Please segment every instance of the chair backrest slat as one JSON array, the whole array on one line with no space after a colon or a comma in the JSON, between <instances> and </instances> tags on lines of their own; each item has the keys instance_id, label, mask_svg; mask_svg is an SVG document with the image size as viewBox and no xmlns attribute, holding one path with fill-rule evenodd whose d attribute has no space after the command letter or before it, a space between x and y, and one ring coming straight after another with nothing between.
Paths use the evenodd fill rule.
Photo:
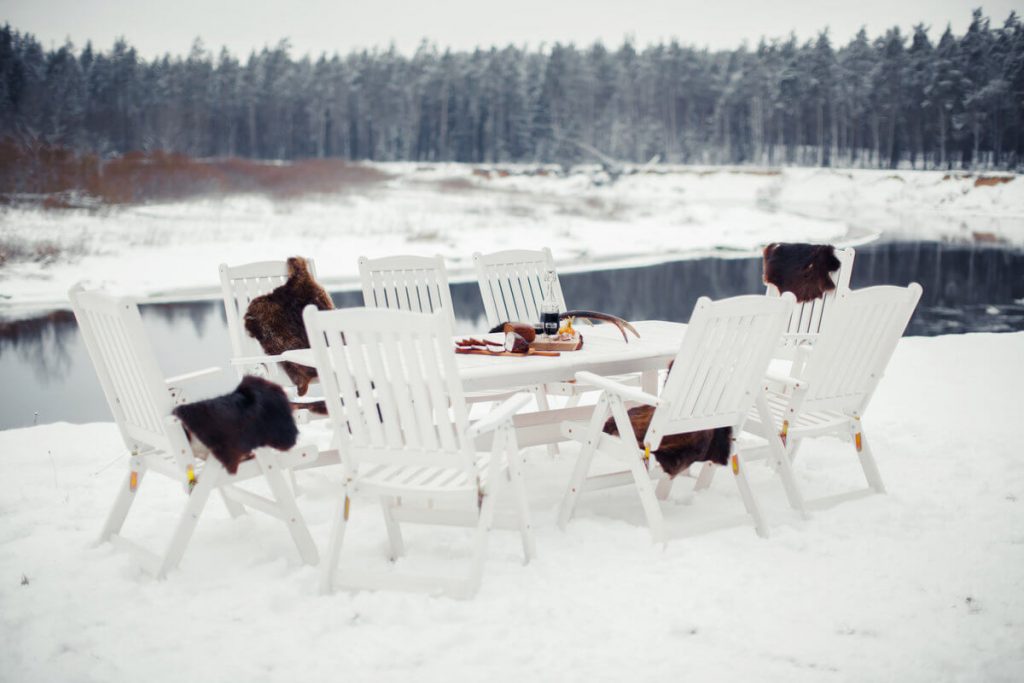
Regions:
<instances>
[{"instance_id":1,"label":"chair backrest slat","mask_svg":"<svg viewBox=\"0 0 1024 683\"><path fill-rule=\"evenodd\" d=\"M744 296L713 302L703 296L696 304L680 349L675 359L661 395L661 402L651 419L646 438L655 447L665 435L726 426L741 426L755 399L766 370L795 304L792 293L780 297Z\"/></svg>"},{"instance_id":2,"label":"chair backrest slat","mask_svg":"<svg viewBox=\"0 0 1024 683\"><path fill-rule=\"evenodd\" d=\"M790 355L800 345L813 344L825 325L835 304L836 298L849 291L849 286L855 254L853 247L835 249L834 253L840 264L839 268L830 274L836 288L819 298L797 304L788 322L781 343L783 355ZM766 286L766 295L774 297L779 296L779 291L772 283Z\"/></svg>"},{"instance_id":3,"label":"chair backrest slat","mask_svg":"<svg viewBox=\"0 0 1024 683\"><path fill-rule=\"evenodd\" d=\"M829 324L822 332L807 361L803 375L809 386L801 408L812 410L834 409L859 416L875 389L914 311L922 293L920 285L913 283L907 287L879 286L844 293L835 301Z\"/></svg>"},{"instance_id":4,"label":"chair backrest slat","mask_svg":"<svg viewBox=\"0 0 1024 683\"><path fill-rule=\"evenodd\" d=\"M171 440L168 433L168 420L174 404L147 339L137 305L130 299L112 297L103 293L84 290L79 284L68 293L75 316L109 406L128 448L143 451L151 449L169 450Z\"/></svg>"},{"instance_id":5,"label":"chair backrest slat","mask_svg":"<svg viewBox=\"0 0 1024 683\"><path fill-rule=\"evenodd\" d=\"M473 257L488 325L492 327L507 321L539 322L540 308L544 294L544 276L547 271L555 271L554 262L550 249L545 248L537 251L511 250L487 254L475 253ZM561 310L566 310L565 300L556 273L554 291Z\"/></svg>"},{"instance_id":6,"label":"chair backrest slat","mask_svg":"<svg viewBox=\"0 0 1024 683\"><path fill-rule=\"evenodd\" d=\"M472 443L465 435L469 417L456 366L447 312L440 310L432 314L386 309L362 308L322 311L307 306L304 317L333 426L343 442L342 457L351 468L362 462L452 467L473 471Z\"/></svg>"},{"instance_id":7,"label":"chair backrest slat","mask_svg":"<svg viewBox=\"0 0 1024 683\"><path fill-rule=\"evenodd\" d=\"M438 255L434 257L410 256L397 256L375 259L359 258L359 268L365 307L429 313L444 309L451 327L454 331L455 317L444 258Z\"/></svg>"},{"instance_id":8,"label":"chair backrest slat","mask_svg":"<svg viewBox=\"0 0 1024 683\"><path fill-rule=\"evenodd\" d=\"M220 265L219 269L223 302L233 357L256 357L266 355L258 341L252 338L245 330L244 317L252 300L272 291L287 281L288 271L287 261L265 261L234 266ZM267 374L270 380L287 387L294 385L276 363L265 365L235 365L239 377L248 374ZM310 274L316 276L314 259L306 259Z\"/></svg>"}]
</instances>

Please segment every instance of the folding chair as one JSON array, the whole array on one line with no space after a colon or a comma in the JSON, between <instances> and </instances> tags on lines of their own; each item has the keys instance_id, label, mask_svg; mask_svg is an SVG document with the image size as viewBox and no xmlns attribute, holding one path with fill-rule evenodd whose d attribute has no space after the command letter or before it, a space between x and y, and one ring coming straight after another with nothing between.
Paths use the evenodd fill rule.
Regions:
<instances>
[{"instance_id":1,"label":"folding chair","mask_svg":"<svg viewBox=\"0 0 1024 683\"><path fill-rule=\"evenodd\" d=\"M231 364L236 370L239 377L249 374L264 377L282 386L287 392L292 403L299 406L320 401L316 396L298 396L294 384L280 366L283 359L280 355L270 356L265 353L257 341L248 335L245 329L244 317L252 300L270 292L286 282L288 275L287 261L264 261L235 266L220 265L219 270L222 294L232 352ZM307 422L312 416L308 410L300 410L296 416L299 422ZM315 276L315 265L313 259L307 259L309 270Z\"/></svg>"},{"instance_id":2,"label":"folding chair","mask_svg":"<svg viewBox=\"0 0 1024 683\"><path fill-rule=\"evenodd\" d=\"M824 328L838 297L850 291L850 281L855 254L853 247L835 249L835 255L840 263L839 269L829 274L836 288L826 293L821 297L810 301L798 302L788 323L775 357L780 359L793 361L792 375L799 375L805 358L805 352L813 346L818 336ZM774 284L766 284L766 296L777 297L781 294Z\"/></svg>"},{"instance_id":3,"label":"folding chair","mask_svg":"<svg viewBox=\"0 0 1024 683\"><path fill-rule=\"evenodd\" d=\"M196 459L182 425L171 413L174 406L186 402L180 385L219 368L163 379L151 346L147 341L138 307L132 300L86 291L78 284L68 294L84 340L105 395L129 453L129 469L99 539L139 550L146 568L159 578L178 565L211 493L219 490L231 516L239 516L246 507L262 511L284 522L304 563L317 564L318 552L281 472L317 461L319 454L315 444L300 443L287 453L268 448L255 449L254 458L241 463L236 474L230 475L216 458ZM182 485L185 505L168 545L160 555L149 551L122 536L120 531L144 479L151 472L165 475ZM272 495L268 498L237 486L242 481L264 477Z\"/></svg>"},{"instance_id":4,"label":"folding chair","mask_svg":"<svg viewBox=\"0 0 1024 683\"><path fill-rule=\"evenodd\" d=\"M524 250L511 250L484 254L477 252L473 256L488 326L493 327L505 321L539 322L540 318L540 309L544 294L545 274L549 271L556 272L551 249L544 248L536 251ZM539 410L549 410L548 396L563 396L567 398L566 407L574 407L579 403L583 394L597 389L574 382L550 383L534 390ZM563 293L556 273L553 291L561 311L567 310ZM640 376L617 377L617 381L640 385ZM553 455L558 452L557 444L548 445L548 452Z\"/></svg>"},{"instance_id":5,"label":"folding chair","mask_svg":"<svg viewBox=\"0 0 1024 683\"><path fill-rule=\"evenodd\" d=\"M341 447L345 478L320 581L321 592L329 592L335 583L342 543L354 498L376 498L383 512L393 560L405 553L400 523L465 525L475 528L472 558L468 572L462 577L430 577L343 569L339 579L345 586L362 588L439 589L464 597L474 594L480 583L496 498L509 486L515 503L526 561L535 555L535 551L512 416L530 400L528 394L518 394L478 421L470 425L445 310L430 314L367 308L319 311L310 305L303 314L327 402L329 418ZM488 434L491 438L491 451L479 455L473 440Z\"/></svg>"},{"instance_id":6,"label":"folding chair","mask_svg":"<svg viewBox=\"0 0 1024 683\"><path fill-rule=\"evenodd\" d=\"M375 259L360 257L358 263L365 307L429 313L444 309L450 324L451 334L454 334L455 318L444 258L440 256L428 257L402 255Z\"/></svg>"},{"instance_id":7,"label":"folding chair","mask_svg":"<svg viewBox=\"0 0 1024 683\"><path fill-rule=\"evenodd\" d=\"M624 485L635 486L654 541L666 540L664 519L657 499L667 497L672 482L650 454L658 449L664 436L731 426L733 443L729 460L746 509L753 518L758 534L767 538L769 529L746 477L746 468L739 444L749 412L761 391L761 381L795 304L794 295L787 293L780 297L742 296L713 302L705 296L699 299L694 309L680 349L659 397L588 372L576 373L577 380L603 390L589 424L564 422L562 434L583 444L559 512L558 523L563 530L572 516L582 492ZM644 437L645 448L638 448L627 412L627 401L656 407ZM623 471L589 476L594 456L599 451L626 465ZM697 489L707 488L716 466L707 460L697 482ZM619 434L614 436L602 432L608 416L614 418ZM776 459L784 457L777 439L774 443Z\"/></svg>"},{"instance_id":8,"label":"folding chair","mask_svg":"<svg viewBox=\"0 0 1024 683\"><path fill-rule=\"evenodd\" d=\"M790 464L804 439L830 435L852 441L871 491L885 493L885 488L861 423L861 419L922 294L921 285L913 283L907 287L879 286L839 294L831 309L828 323L818 336L799 377L768 375L767 410L751 415L748 427L754 433L781 443L786 450L785 466L779 471L792 500L795 496L802 510L804 503Z\"/></svg>"}]
</instances>

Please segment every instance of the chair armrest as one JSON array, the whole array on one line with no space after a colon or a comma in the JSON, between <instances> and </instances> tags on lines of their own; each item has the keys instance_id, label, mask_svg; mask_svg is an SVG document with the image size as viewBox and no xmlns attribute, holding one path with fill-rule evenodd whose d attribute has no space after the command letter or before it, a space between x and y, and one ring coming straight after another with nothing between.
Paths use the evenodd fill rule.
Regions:
<instances>
[{"instance_id":1,"label":"chair armrest","mask_svg":"<svg viewBox=\"0 0 1024 683\"><path fill-rule=\"evenodd\" d=\"M614 394L626 400L657 407L660 403L659 397L647 393L636 387L626 385L590 372L582 371L575 374L577 382L598 388L606 392Z\"/></svg>"},{"instance_id":2,"label":"chair armrest","mask_svg":"<svg viewBox=\"0 0 1024 683\"><path fill-rule=\"evenodd\" d=\"M220 373L222 369L221 367L212 366L200 370L171 377L165 379L165 385L170 386L188 382L194 380Z\"/></svg>"},{"instance_id":3,"label":"chair armrest","mask_svg":"<svg viewBox=\"0 0 1024 683\"><path fill-rule=\"evenodd\" d=\"M794 390L807 387L807 382L790 376L769 371L765 373L765 378L769 385L769 389L771 384L782 385L785 389Z\"/></svg>"},{"instance_id":4,"label":"chair armrest","mask_svg":"<svg viewBox=\"0 0 1024 683\"><path fill-rule=\"evenodd\" d=\"M511 422L513 416L533 398L529 393L521 392L506 400L495 409L469 427L466 433L468 437L475 438L480 435L494 430L506 422Z\"/></svg>"}]
</instances>

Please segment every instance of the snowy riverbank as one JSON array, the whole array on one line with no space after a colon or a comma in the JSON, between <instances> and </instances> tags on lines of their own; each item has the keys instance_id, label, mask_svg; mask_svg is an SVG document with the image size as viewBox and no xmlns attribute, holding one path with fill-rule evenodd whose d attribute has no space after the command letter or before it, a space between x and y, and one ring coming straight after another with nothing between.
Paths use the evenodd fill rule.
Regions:
<instances>
[{"instance_id":1,"label":"snowy riverbank","mask_svg":"<svg viewBox=\"0 0 1024 683\"><path fill-rule=\"evenodd\" d=\"M0 314L12 315L64 303L67 289L79 279L142 296L175 299L217 296L217 266L304 254L316 257L320 278L334 288L355 285L358 255L377 256L400 253L443 254L455 277L470 276L472 252L550 246L562 269L607 267L614 263L655 261L709 253L750 254L767 241L800 240L853 244L880 234L917 239L985 240L1024 244L1024 179L1006 175L1003 182L932 172L851 171L803 168L761 172L749 169L666 167L609 181L604 172L584 169L569 176L507 173L461 165L386 164L387 180L347 192L277 201L254 195L99 210L41 211L9 208L0 212L0 241L9 251L32 255L0 265Z\"/></svg>"},{"instance_id":2,"label":"snowy riverbank","mask_svg":"<svg viewBox=\"0 0 1024 683\"><path fill-rule=\"evenodd\" d=\"M162 583L142 575L133 557L108 547L91 548L127 460L114 424L54 425L0 433L0 634L0 680L24 681L428 680L780 680L1014 681L1024 669L1024 466L1017 440L1024 372L1024 333L903 339L864 421L890 493L848 501L801 522L788 512L780 485L766 467L755 466L751 476L772 521L772 539L759 540L745 519L734 483L721 472L708 493L692 498L678 485L666 512L678 532L686 533L705 522L732 521L727 528L675 540L665 548L650 545L637 500L627 491L592 496L564 535L552 523L572 458L551 461L542 448L529 451L527 475L539 550L537 561L523 568L516 533L494 533L482 591L471 602L387 593L316 595L314 570L300 565L281 526L256 514L232 521L220 505L209 506L180 569ZM806 445L797 462L798 477L812 498L864 486L850 447L831 440ZM181 499L180 488L146 483L125 533L162 536ZM377 507L355 507L348 539L351 560L383 566L385 538ZM327 538L335 471L306 474L302 509L319 544ZM427 530L407 535L412 556L466 551L465 535Z\"/></svg>"}]
</instances>

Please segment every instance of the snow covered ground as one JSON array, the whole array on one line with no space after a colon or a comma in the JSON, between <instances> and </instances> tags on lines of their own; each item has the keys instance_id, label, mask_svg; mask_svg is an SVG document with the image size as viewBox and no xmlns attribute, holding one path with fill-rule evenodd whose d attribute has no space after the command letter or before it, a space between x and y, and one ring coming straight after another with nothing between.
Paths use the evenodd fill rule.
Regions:
<instances>
[{"instance_id":1,"label":"snow covered ground","mask_svg":"<svg viewBox=\"0 0 1024 683\"><path fill-rule=\"evenodd\" d=\"M114 424L56 425L0 432L0 678L9 681L543 680L1020 681L1024 675L1024 466L1019 439L1024 381L1024 334L979 334L903 340L864 421L890 493L847 501L801 521L789 513L780 485L767 467L755 466L751 477L772 521L772 539L758 539L746 519L732 478L720 472L709 491L693 498L682 484L674 489L666 514L681 537L664 547L650 545L637 500L626 490L585 497L578 517L563 534L552 521L571 463L572 445L555 461L541 448L529 451L528 486L538 538L539 559L524 568L515 532L494 533L482 590L472 602L394 593L316 595L316 571L300 565L280 524L256 514L232 521L215 500L201 521L181 568L161 583L147 578L131 556L110 547L90 548L127 461ZM865 485L850 446L824 439L801 450L796 471L809 497L826 496ZM146 482L126 534L160 535L181 500L180 488ZM377 507L355 507L347 543L349 561L384 568L385 537ZM302 509L319 544L327 539L336 471L303 474ZM410 531L409 554L439 558L469 550L464 532ZM696 534L703 525L720 522L723 528Z\"/></svg>"},{"instance_id":2,"label":"snow covered ground","mask_svg":"<svg viewBox=\"0 0 1024 683\"><path fill-rule=\"evenodd\" d=\"M389 181L336 194L283 200L247 195L101 210L43 211L7 208L0 213L0 242L27 253L49 255L51 261L13 260L0 268L0 316L64 304L68 288L79 279L138 295L176 299L217 295L217 265L283 258L294 253L315 256L320 277L333 288L355 284L358 255L379 256L400 253L443 254L454 276L470 274L472 252L550 246L561 269L607 267L613 263L661 260L708 253L749 254L767 241L802 240L853 244L881 233L919 239L984 239L1024 244L1024 180L975 187L976 177L948 177L940 172L786 169L776 172L721 168L666 167L609 181L603 172L588 168L569 175L512 174L463 165L384 164Z\"/></svg>"}]
</instances>

